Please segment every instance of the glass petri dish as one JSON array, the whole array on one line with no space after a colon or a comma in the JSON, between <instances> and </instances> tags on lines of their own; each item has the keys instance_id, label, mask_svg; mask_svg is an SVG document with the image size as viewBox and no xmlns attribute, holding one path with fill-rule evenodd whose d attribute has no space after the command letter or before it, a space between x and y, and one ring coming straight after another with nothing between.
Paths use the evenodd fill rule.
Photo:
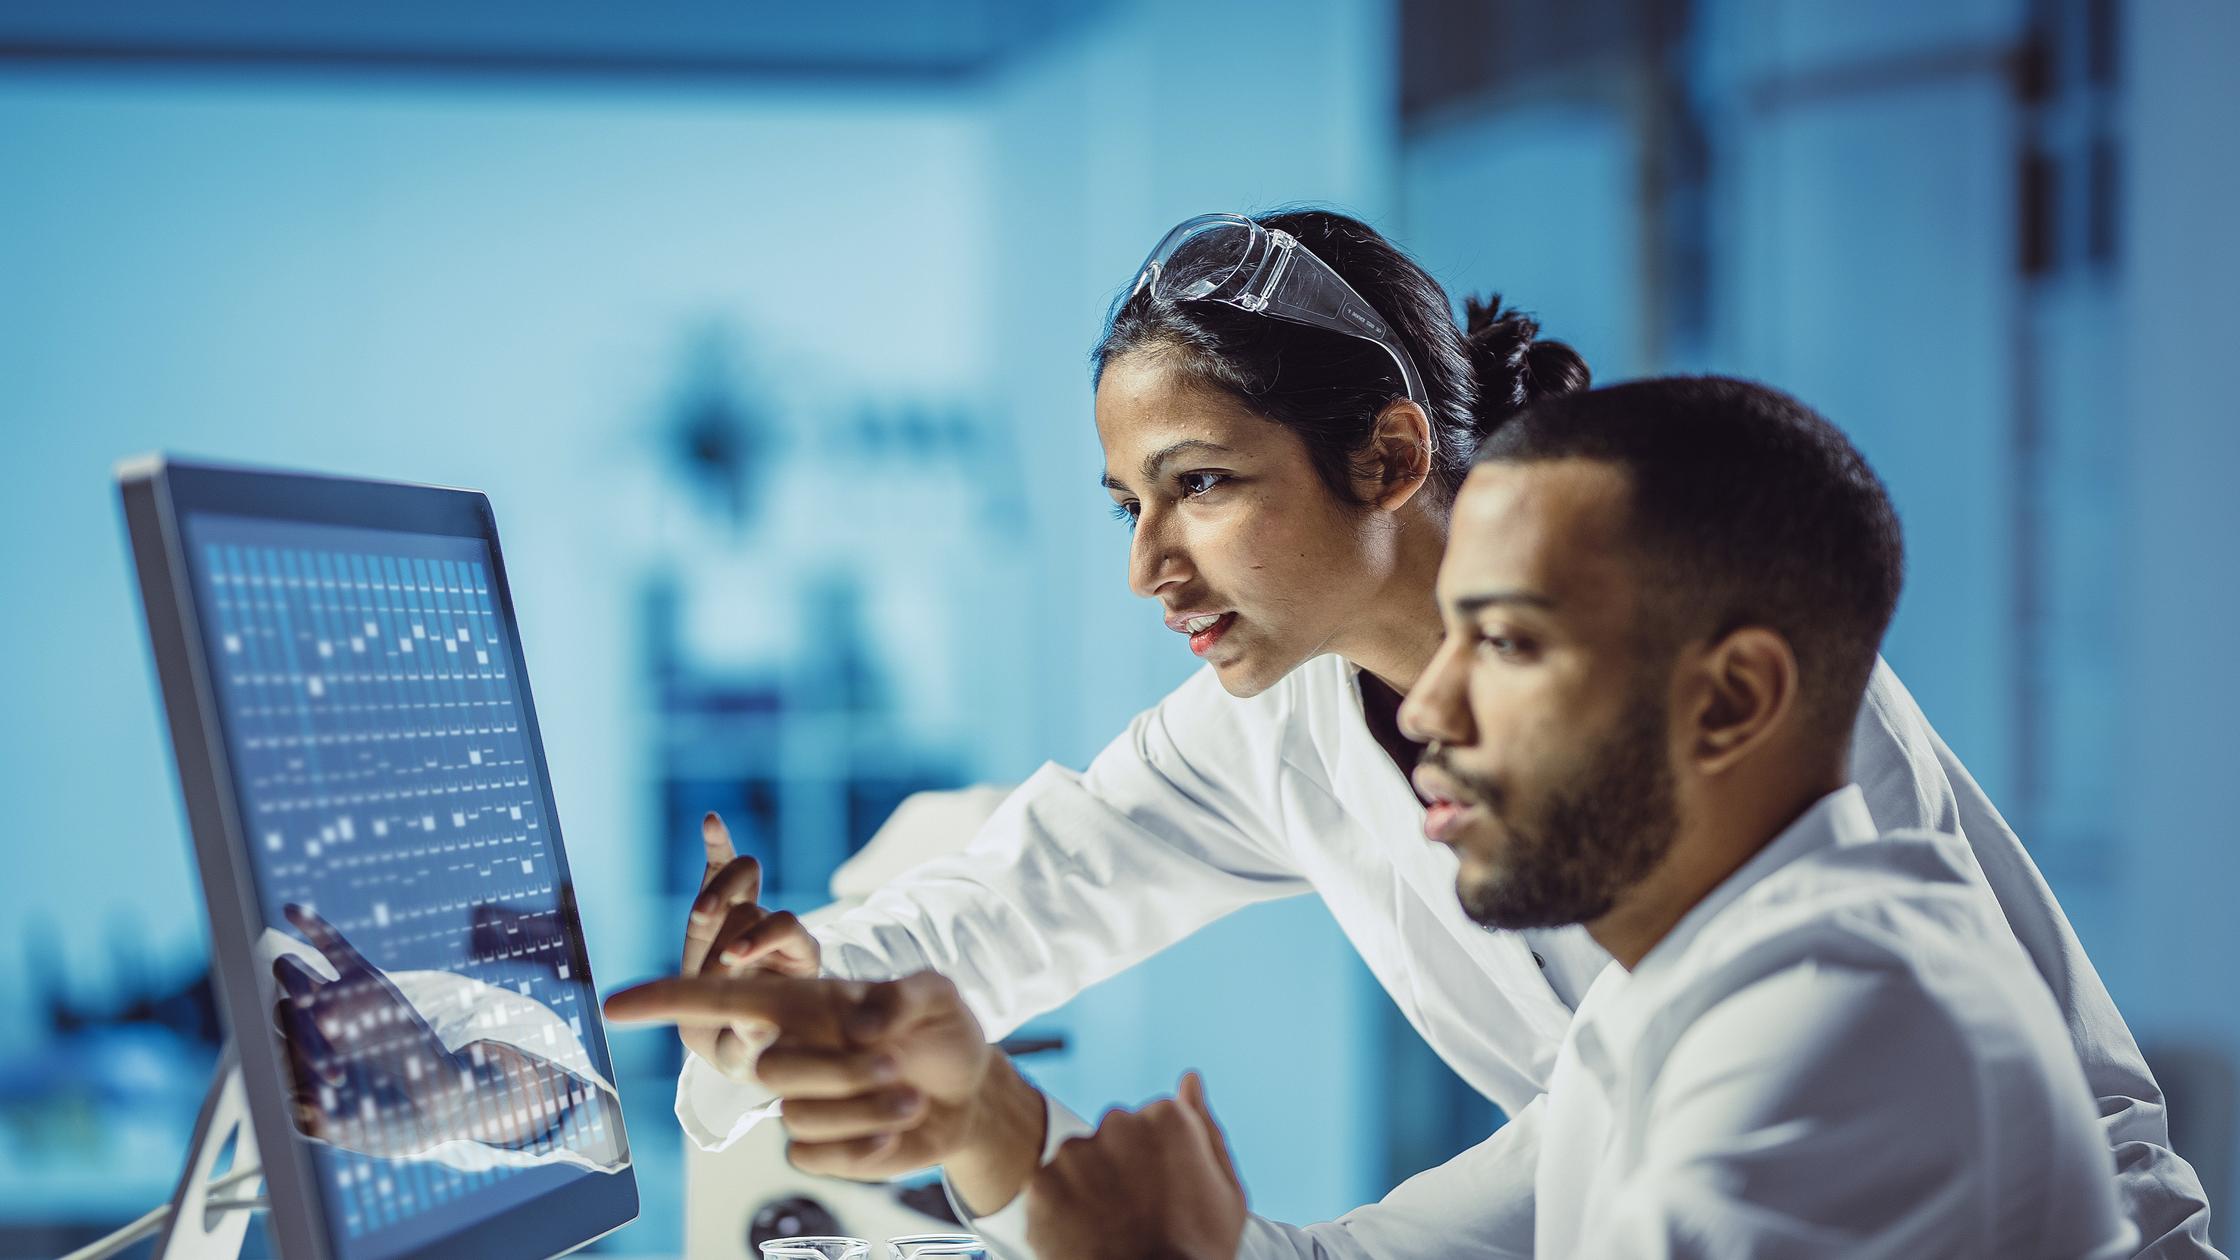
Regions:
<instances>
[{"instance_id":1,"label":"glass petri dish","mask_svg":"<svg viewBox=\"0 0 2240 1260\"><path fill-rule=\"evenodd\" d=\"M887 1241L887 1260L989 1260L989 1252L978 1236L958 1233L913 1235L891 1238Z\"/></svg>"},{"instance_id":2,"label":"glass petri dish","mask_svg":"<svg viewBox=\"0 0 2240 1260\"><path fill-rule=\"evenodd\" d=\"M871 1243L862 1239L832 1236L799 1236L765 1241L759 1245L764 1260L871 1260Z\"/></svg>"}]
</instances>

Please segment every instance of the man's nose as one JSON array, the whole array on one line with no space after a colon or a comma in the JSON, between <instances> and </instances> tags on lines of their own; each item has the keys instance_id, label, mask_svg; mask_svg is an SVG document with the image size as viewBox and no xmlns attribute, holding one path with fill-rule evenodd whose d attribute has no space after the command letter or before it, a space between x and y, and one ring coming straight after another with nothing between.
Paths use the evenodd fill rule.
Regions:
<instances>
[{"instance_id":1,"label":"man's nose","mask_svg":"<svg viewBox=\"0 0 2240 1260\"><path fill-rule=\"evenodd\" d=\"M1470 743L1474 735L1467 703L1467 647L1450 636L1441 646L1419 680L1404 699L1397 716L1401 731L1411 740L1424 743L1435 741L1449 746Z\"/></svg>"}]
</instances>

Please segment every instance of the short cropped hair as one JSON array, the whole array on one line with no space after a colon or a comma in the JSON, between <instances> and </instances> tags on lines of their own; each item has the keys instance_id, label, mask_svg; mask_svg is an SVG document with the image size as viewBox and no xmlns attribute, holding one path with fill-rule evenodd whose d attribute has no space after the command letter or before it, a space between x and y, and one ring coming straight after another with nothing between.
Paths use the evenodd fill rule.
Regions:
<instances>
[{"instance_id":1,"label":"short cropped hair","mask_svg":"<svg viewBox=\"0 0 2240 1260\"><path fill-rule=\"evenodd\" d=\"M1902 587L1904 562L1901 527L1882 482L1840 430L1797 399L1761 384L1720 377L1673 377L1632 382L1538 402L1495 429L1479 447L1475 462L1511 464L1577 459L1617 465L1631 483L1628 528L1645 594L1641 614L1649 641L1671 646L1761 625L1783 635L1800 663L1800 698L1817 731L1840 740L1847 738Z\"/></svg>"}]
</instances>

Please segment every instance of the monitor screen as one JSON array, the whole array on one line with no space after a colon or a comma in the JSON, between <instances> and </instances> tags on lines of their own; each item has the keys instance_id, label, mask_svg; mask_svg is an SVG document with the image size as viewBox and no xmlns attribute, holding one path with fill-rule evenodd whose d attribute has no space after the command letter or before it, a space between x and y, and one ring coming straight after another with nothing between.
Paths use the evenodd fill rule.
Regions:
<instances>
[{"instance_id":1,"label":"monitor screen","mask_svg":"<svg viewBox=\"0 0 2240 1260\"><path fill-rule=\"evenodd\" d=\"M331 1254L351 1260L410 1256L519 1205L628 1168L628 1149L549 806L550 801L487 539L191 511L182 520L182 542L261 923L256 962L274 973L273 1028L286 1040L298 1139L311 1148Z\"/></svg>"}]
</instances>

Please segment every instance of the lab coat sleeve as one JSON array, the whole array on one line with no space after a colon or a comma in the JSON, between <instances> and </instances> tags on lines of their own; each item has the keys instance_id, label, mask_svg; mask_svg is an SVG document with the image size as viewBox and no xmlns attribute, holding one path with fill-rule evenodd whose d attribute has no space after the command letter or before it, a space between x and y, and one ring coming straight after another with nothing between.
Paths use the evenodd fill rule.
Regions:
<instances>
[{"instance_id":1,"label":"lab coat sleeve","mask_svg":"<svg viewBox=\"0 0 2240 1260\"><path fill-rule=\"evenodd\" d=\"M1245 702L1226 695L1208 669L1141 716L1081 773L1046 764L1006 799L964 852L916 867L847 913L816 928L828 975L874 980L934 969L951 979L991 1040L1007 1035L1023 1023L1243 905L1311 891L1285 845L1278 797L1292 700L1285 685ZM688 1133L705 1149L719 1149L751 1128L764 1095L690 1059L678 1085L678 1114Z\"/></svg>"},{"instance_id":2,"label":"lab coat sleeve","mask_svg":"<svg viewBox=\"0 0 2240 1260\"><path fill-rule=\"evenodd\" d=\"M1666 1058L1651 1089L1642 1133L1643 1159L1603 1202L1588 1203L1577 1254L1618 1260L2029 1255L2054 1260L2110 1260L2128 1254L2134 1231L2123 1220L2076 1076L2067 1064L2018 1054L1989 1059L1970 1053L1946 1013L1909 978L1885 971L1821 967L1790 967L1738 990L1697 1017Z\"/></svg>"},{"instance_id":3,"label":"lab coat sleeve","mask_svg":"<svg viewBox=\"0 0 2240 1260\"><path fill-rule=\"evenodd\" d=\"M1248 1215L1236 1260L1532 1260L1531 1196L1542 1102L1537 1099L1489 1139L1436 1168L1415 1175L1377 1203L1358 1208L1335 1221L1300 1227ZM1025 1195L995 1214L975 1218L951 1192L951 1202L961 1220L1006 1260L1052 1260L1032 1255L1025 1242ZM1094 1127L1052 1100L1042 1163L1048 1163L1067 1139L1092 1133Z\"/></svg>"},{"instance_id":4,"label":"lab coat sleeve","mask_svg":"<svg viewBox=\"0 0 2240 1260\"><path fill-rule=\"evenodd\" d=\"M720 1153L779 1110L779 1104L768 1089L755 1082L738 1082L727 1077L689 1051L680 1075L674 1110L684 1134L700 1150Z\"/></svg>"},{"instance_id":5,"label":"lab coat sleeve","mask_svg":"<svg viewBox=\"0 0 2240 1260\"><path fill-rule=\"evenodd\" d=\"M1022 1192L1000 1211L977 1216L957 1193L944 1170L943 1183L951 1208L957 1219L983 1241L994 1254L1004 1260L1035 1260L1027 1242L1026 1194ZM1039 1158L1039 1165L1048 1165L1067 1141L1092 1134L1096 1127L1044 1093L1046 1112L1045 1142Z\"/></svg>"},{"instance_id":6,"label":"lab coat sleeve","mask_svg":"<svg viewBox=\"0 0 2240 1260\"><path fill-rule=\"evenodd\" d=\"M2139 1255L2146 1260L2196 1260L2220 1255L2208 1240L2209 1207L2198 1174L2171 1147L2163 1094L2121 1015L2049 886L2009 824L1934 728L1888 664L1878 660L1853 734L1852 777L1861 787L1876 825L1883 831L1927 829L1964 837L2013 934L2051 990L2098 1106L2115 1162L2119 1198L2146 1241Z\"/></svg>"}]
</instances>

